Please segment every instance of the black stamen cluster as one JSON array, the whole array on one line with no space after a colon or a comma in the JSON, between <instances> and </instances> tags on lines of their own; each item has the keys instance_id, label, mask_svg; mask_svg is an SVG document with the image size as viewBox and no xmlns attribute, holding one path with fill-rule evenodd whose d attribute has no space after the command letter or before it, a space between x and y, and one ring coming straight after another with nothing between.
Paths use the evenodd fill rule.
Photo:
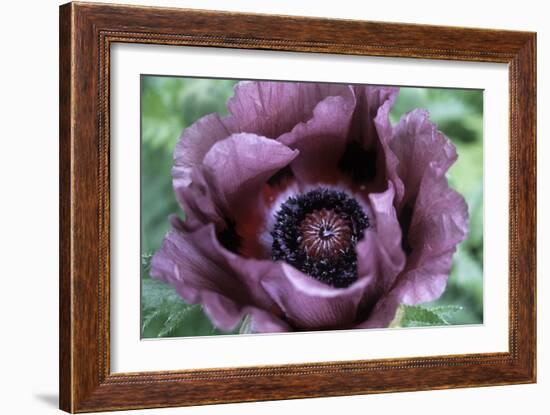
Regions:
<instances>
[{"instance_id":1,"label":"black stamen cluster","mask_svg":"<svg viewBox=\"0 0 550 415\"><path fill-rule=\"evenodd\" d=\"M318 188L298 196L288 198L281 206L275 217L276 222L271 233L273 238L272 251L272 259L277 260L282 260L322 282L332 286L342 288L348 286L357 280L357 260L355 250L355 246L362 237L364 232L369 226L369 219L355 199L348 196L343 192L327 188ZM340 247L337 253L321 257L310 256L301 245L303 238L301 231L301 223L307 215L323 209L332 210L349 224L351 232L350 243L345 247Z\"/></svg>"}]
</instances>

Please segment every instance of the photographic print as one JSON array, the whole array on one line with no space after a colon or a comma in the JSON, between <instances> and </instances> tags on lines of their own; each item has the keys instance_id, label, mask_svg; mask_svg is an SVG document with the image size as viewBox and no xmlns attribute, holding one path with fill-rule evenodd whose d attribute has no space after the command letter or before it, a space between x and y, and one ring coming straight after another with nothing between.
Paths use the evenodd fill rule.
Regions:
<instances>
[{"instance_id":1,"label":"photographic print","mask_svg":"<svg viewBox=\"0 0 550 415\"><path fill-rule=\"evenodd\" d=\"M483 90L303 82L214 79L169 76L141 75L141 338L153 338L360 329L447 326L483 323Z\"/></svg>"},{"instance_id":2,"label":"photographic print","mask_svg":"<svg viewBox=\"0 0 550 415\"><path fill-rule=\"evenodd\" d=\"M518 31L103 4L71 3L59 7L59 136L59 407L70 413L122 410L532 383L536 382L536 58L537 34Z\"/></svg>"}]
</instances>

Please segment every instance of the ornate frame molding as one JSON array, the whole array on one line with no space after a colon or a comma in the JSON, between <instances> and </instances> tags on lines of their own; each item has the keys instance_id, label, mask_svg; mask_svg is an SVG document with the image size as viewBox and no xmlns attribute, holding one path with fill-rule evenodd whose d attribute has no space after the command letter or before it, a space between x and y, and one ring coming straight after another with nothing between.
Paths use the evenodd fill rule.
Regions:
<instances>
[{"instance_id":1,"label":"ornate frame molding","mask_svg":"<svg viewBox=\"0 0 550 415\"><path fill-rule=\"evenodd\" d=\"M213 12L191 10L78 3L70 3L60 7L60 408L69 412L81 412L326 396L535 382L536 376L536 274L536 37L534 33L402 24ZM296 364L291 365L135 373L110 373L109 300L110 261L109 174L109 92L110 46L116 42L274 50L508 63L510 84L510 235L509 352L415 358Z\"/></svg>"}]
</instances>

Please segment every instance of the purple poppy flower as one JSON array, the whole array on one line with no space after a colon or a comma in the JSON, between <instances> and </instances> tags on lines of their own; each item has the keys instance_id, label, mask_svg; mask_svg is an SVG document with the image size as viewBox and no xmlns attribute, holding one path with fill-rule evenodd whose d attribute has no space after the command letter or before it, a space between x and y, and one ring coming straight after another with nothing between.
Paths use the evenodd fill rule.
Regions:
<instances>
[{"instance_id":1,"label":"purple poppy flower","mask_svg":"<svg viewBox=\"0 0 550 415\"><path fill-rule=\"evenodd\" d=\"M468 209L463 197L448 186L445 174L457 157L455 148L430 120L426 111L415 110L407 114L393 127L389 121L389 113L398 93L398 88L325 84L274 82L240 82L227 105L231 115L223 118L214 113L203 117L184 131L174 151L173 184L176 197L186 218L171 217L172 228L152 260L151 275L172 285L188 304L201 304L215 326L223 330L233 330L248 314L255 332L265 332L387 327L400 304L412 305L437 299L444 291L457 245L466 237L468 230Z\"/></svg>"}]
</instances>

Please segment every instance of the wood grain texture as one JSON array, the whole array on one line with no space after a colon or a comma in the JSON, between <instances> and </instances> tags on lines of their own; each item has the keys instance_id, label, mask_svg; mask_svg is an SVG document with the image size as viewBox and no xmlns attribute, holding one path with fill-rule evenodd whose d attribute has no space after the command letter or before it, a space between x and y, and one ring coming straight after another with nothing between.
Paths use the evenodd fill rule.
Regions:
<instances>
[{"instance_id":1,"label":"wood grain texture","mask_svg":"<svg viewBox=\"0 0 550 415\"><path fill-rule=\"evenodd\" d=\"M59 261L60 278L59 289L59 311L60 337L59 341L60 357L59 362L60 384L60 407L70 411L73 407L72 388L73 383L72 356L72 307L71 302L73 291L71 285L71 262L72 248L70 232L71 228L71 142L73 138L71 122L73 118L72 109L72 66L71 62L72 50L72 22L70 8L60 8L60 37L59 42L60 48L59 55L60 63L59 67L60 87L59 92L60 112L59 116L60 146L59 168L60 172L59 181L60 194L59 219L60 256Z\"/></svg>"},{"instance_id":2,"label":"wood grain texture","mask_svg":"<svg viewBox=\"0 0 550 415\"><path fill-rule=\"evenodd\" d=\"M159 8L71 3L60 8L60 407L67 412L80 412L326 396L535 382L536 370L535 272L536 248L536 139L536 37L534 33L432 26L228 13ZM510 76L510 311L509 352L454 356L316 363L277 366L136 373L110 373L109 312L109 228L109 91L110 45L117 42L256 49L508 63Z\"/></svg>"}]
</instances>

